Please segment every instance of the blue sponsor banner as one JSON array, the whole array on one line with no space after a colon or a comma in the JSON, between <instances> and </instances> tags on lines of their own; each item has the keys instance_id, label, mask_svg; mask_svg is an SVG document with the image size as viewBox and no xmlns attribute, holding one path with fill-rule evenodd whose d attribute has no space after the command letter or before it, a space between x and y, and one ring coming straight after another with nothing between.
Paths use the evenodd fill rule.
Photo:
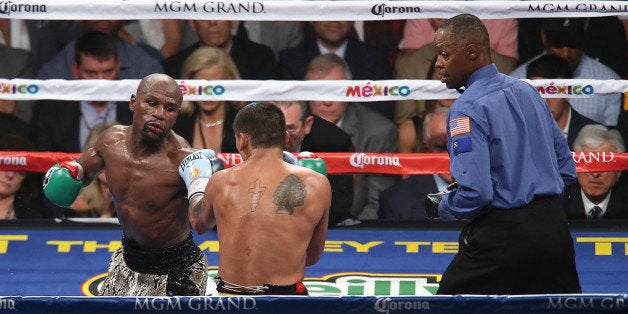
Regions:
<instances>
[{"instance_id":1,"label":"blue sponsor banner","mask_svg":"<svg viewBox=\"0 0 628 314\"><path fill-rule=\"evenodd\" d=\"M328 234L325 251L317 265L307 268L305 282L312 296L330 297L347 296L431 296L436 292L441 275L457 251L458 230L420 229L331 229ZM110 256L120 245L121 231L118 227L95 228L91 227L52 228L42 227L0 227L0 296L90 296L97 293L98 285L105 276ZM628 231L620 230L582 230L572 231L576 249L577 265L584 293L618 294L628 292ZM218 257L218 242L214 231L201 235L194 235L195 241L207 255L209 264L209 276L215 275Z\"/></svg>"}]
</instances>

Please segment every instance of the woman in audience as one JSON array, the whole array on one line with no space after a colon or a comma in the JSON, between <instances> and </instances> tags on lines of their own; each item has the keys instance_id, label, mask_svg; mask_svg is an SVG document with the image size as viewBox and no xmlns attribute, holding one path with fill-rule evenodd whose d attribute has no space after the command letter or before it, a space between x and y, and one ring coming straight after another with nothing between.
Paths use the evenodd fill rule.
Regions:
<instances>
[{"instance_id":1,"label":"woman in audience","mask_svg":"<svg viewBox=\"0 0 628 314\"><path fill-rule=\"evenodd\" d=\"M41 207L37 200L41 198L36 197L40 191L41 177L34 173L28 173L24 171L0 171L0 220L27 219L45 218L47 215L41 211ZM0 135L0 151L30 151L34 150L32 145L24 134L16 133L5 133Z\"/></svg>"},{"instance_id":2,"label":"woman in audience","mask_svg":"<svg viewBox=\"0 0 628 314\"><path fill-rule=\"evenodd\" d=\"M173 128L175 132L185 138L193 147L198 149L209 148L219 153L224 152L237 153L232 126L237 111L241 105L237 102L217 101L201 101L191 102L187 101L183 104L176 123ZM220 85L219 80L240 80L240 76L235 64L229 55L224 51L218 48L207 46L199 48L188 57L182 66L182 78L197 80L218 80L210 84L194 87L197 91L201 89L203 95L215 94L224 89Z\"/></svg>"}]
</instances>

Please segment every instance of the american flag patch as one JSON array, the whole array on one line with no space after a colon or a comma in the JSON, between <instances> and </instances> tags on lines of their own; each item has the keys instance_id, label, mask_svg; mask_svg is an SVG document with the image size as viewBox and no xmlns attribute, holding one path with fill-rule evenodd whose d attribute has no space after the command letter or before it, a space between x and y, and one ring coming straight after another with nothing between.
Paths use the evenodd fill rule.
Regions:
<instances>
[{"instance_id":1,"label":"american flag patch","mask_svg":"<svg viewBox=\"0 0 628 314\"><path fill-rule=\"evenodd\" d=\"M464 117L460 118L456 118L449 121L450 135L450 137L454 137L461 134L470 133L470 126L469 117Z\"/></svg>"}]
</instances>

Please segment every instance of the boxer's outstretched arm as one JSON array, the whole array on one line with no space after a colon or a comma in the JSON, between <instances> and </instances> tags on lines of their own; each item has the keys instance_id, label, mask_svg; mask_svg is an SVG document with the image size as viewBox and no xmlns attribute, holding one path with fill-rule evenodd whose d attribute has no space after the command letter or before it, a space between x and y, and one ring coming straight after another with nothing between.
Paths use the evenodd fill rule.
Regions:
<instances>
[{"instance_id":1,"label":"boxer's outstretched arm","mask_svg":"<svg viewBox=\"0 0 628 314\"><path fill-rule=\"evenodd\" d=\"M83 185L85 186L91 183L103 170L105 165L104 160L97 152L95 147L89 149L75 161L82 165L84 175L82 179Z\"/></svg>"},{"instance_id":2,"label":"boxer's outstretched arm","mask_svg":"<svg viewBox=\"0 0 628 314\"><path fill-rule=\"evenodd\" d=\"M69 207L75 200L78 196L82 187L92 182L100 173L104 167L104 161L100 155L98 155L97 150L92 147L76 160L66 161L53 165L46 173L43 183L43 187L44 193L49 200L56 205L62 207Z\"/></svg>"}]
</instances>

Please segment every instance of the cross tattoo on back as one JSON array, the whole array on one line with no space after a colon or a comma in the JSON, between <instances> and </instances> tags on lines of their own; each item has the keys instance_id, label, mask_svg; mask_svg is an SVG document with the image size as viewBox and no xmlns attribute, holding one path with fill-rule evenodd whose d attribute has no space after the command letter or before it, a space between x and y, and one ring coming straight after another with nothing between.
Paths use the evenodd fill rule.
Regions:
<instances>
[{"instance_id":1,"label":"cross tattoo on back","mask_svg":"<svg viewBox=\"0 0 628 314\"><path fill-rule=\"evenodd\" d=\"M266 189L266 187L260 185L260 181L261 180L257 179L254 182L254 186L248 190L248 193L252 195L251 200L251 206L250 210L251 212L255 212L259 203L260 200L263 193Z\"/></svg>"}]
</instances>

